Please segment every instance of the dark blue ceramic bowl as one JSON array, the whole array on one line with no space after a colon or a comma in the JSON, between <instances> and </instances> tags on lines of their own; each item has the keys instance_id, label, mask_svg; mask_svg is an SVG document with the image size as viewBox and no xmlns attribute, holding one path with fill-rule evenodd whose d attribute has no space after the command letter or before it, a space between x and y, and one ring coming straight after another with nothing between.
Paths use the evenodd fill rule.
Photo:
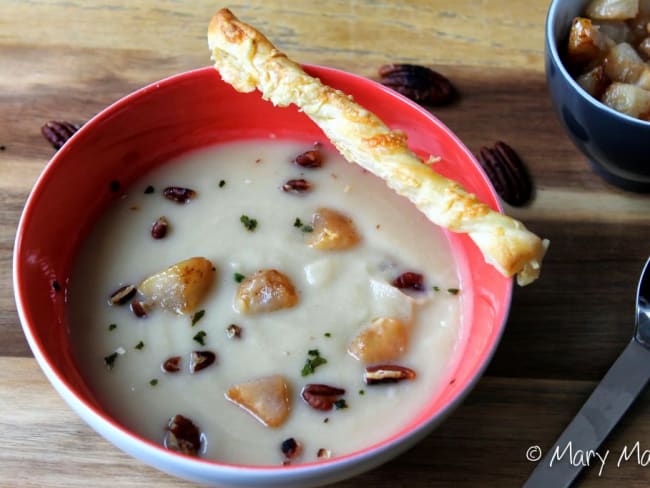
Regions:
<instances>
[{"instance_id":1,"label":"dark blue ceramic bowl","mask_svg":"<svg viewBox=\"0 0 650 488\"><path fill-rule=\"evenodd\" d=\"M572 19L582 13L589 0L552 0L546 22L545 63L547 81L554 108L568 134L574 143L585 155L597 173L609 182L626 190L642 192L650 192L650 122L642 121L613 110L598 101L581 88L570 75L563 63L562 57L565 51Z\"/></svg>"}]
</instances>

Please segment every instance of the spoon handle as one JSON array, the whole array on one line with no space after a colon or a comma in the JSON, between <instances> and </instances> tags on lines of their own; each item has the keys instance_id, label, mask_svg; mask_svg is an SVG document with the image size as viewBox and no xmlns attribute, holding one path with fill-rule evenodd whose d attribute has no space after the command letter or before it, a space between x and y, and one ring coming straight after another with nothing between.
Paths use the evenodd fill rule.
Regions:
<instances>
[{"instance_id":1,"label":"spoon handle","mask_svg":"<svg viewBox=\"0 0 650 488\"><path fill-rule=\"evenodd\" d=\"M604 466L607 458L605 452L599 453L597 449L647 384L650 377L650 351L633 339L614 363L578 413L536 467L522 488L564 488L569 487L585 465L594 466L599 469Z\"/></svg>"}]
</instances>

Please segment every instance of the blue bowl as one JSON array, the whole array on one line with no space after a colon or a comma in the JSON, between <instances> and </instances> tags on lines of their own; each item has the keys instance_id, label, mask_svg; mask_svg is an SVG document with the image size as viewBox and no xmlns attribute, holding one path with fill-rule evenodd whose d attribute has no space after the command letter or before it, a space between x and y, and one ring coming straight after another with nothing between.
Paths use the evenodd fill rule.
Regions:
<instances>
[{"instance_id":1,"label":"blue bowl","mask_svg":"<svg viewBox=\"0 0 650 488\"><path fill-rule=\"evenodd\" d=\"M628 191L646 192L650 191L650 122L643 121L618 112L606 106L582 89L572 77L564 65L562 59L567 43L572 19L583 12L589 0L552 0L546 20L545 61L546 77L554 109L572 141L587 158L596 172L609 182Z\"/></svg>"}]
</instances>

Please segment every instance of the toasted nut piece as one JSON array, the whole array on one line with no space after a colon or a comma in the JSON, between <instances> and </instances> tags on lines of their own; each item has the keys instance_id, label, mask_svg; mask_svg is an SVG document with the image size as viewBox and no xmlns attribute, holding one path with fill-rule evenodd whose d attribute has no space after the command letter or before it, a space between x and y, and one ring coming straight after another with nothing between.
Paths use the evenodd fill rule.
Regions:
<instances>
[{"instance_id":1,"label":"toasted nut piece","mask_svg":"<svg viewBox=\"0 0 650 488\"><path fill-rule=\"evenodd\" d=\"M204 350L202 351L192 351L190 355L190 361L189 370L191 374L198 372L208 367L213 364L216 360L216 355L213 351Z\"/></svg>"},{"instance_id":2,"label":"toasted nut piece","mask_svg":"<svg viewBox=\"0 0 650 488\"><path fill-rule=\"evenodd\" d=\"M274 428L282 425L288 416L291 408L289 392L289 388L284 378L279 375L275 375L232 386L226 393L226 398L248 412L266 426Z\"/></svg>"},{"instance_id":3,"label":"toasted nut piece","mask_svg":"<svg viewBox=\"0 0 650 488\"><path fill-rule=\"evenodd\" d=\"M147 303L141 300L136 299L131 302L130 308L136 317L140 318L144 318L148 315L150 308L150 304Z\"/></svg>"},{"instance_id":4,"label":"toasted nut piece","mask_svg":"<svg viewBox=\"0 0 650 488\"><path fill-rule=\"evenodd\" d=\"M361 330L348 347L348 352L355 358L366 364L385 362L392 361L400 357L405 353L408 346L409 332L408 327L401 321L395 318L389 317L381 317L375 319Z\"/></svg>"},{"instance_id":5,"label":"toasted nut piece","mask_svg":"<svg viewBox=\"0 0 650 488\"><path fill-rule=\"evenodd\" d=\"M320 459L327 459L331 458L332 452L331 454L331 450L323 448L320 448L317 452L317 458Z\"/></svg>"},{"instance_id":6,"label":"toasted nut piece","mask_svg":"<svg viewBox=\"0 0 650 488\"><path fill-rule=\"evenodd\" d=\"M302 167L311 169L320 168L322 165L322 155L318 146L313 149L300 154L294 159L294 163Z\"/></svg>"},{"instance_id":7,"label":"toasted nut piece","mask_svg":"<svg viewBox=\"0 0 650 488\"><path fill-rule=\"evenodd\" d=\"M297 457L301 454L302 450L302 446L300 442L296 441L292 436L281 443L281 449L283 453L287 459L293 459Z\"/></svg>"},{"instance_id":8,"label":"toasted nut piece","mask_svg":"<svg viewBox=\"0 0 650 488\"><path fill-rule=\"evenodd\" d=\"M416 291L420 291L424 290L424 276L419 273L408 271L403 273L397 277L392 281L392 285L399 289L411 289Z\"/></svg>"},{"instance_id":9,"label":"toasted nut piece","mask_svg":"<svg viewBox=\"0 0 650 488\"><path fill-rule=\"evenodd\" d=\"M312 247L319 250L345 250L353 247L360 241L360 237L351 219L347 216L337 211L326 208L318 208L312 218L312 225L313 231L309 235L308 244Z\"/></svg>"},{"instance_id":10,"label":"toasted nut piece","mask_svg":"<svg viewBox=\"0 0 650 488\"><path fill-rule=\"evenodd\" d=\"M129 284L121 287L111 294L109 301L110 305L123 305L127 303L131 299L134 297L137 290L135 286Z\"/></svg>"},{"instance_id":11,"label":"toasted nut piece","mask_svg":"<svg viewBox=\"0 0 650 488\"><path fill-rule=\"evenodd\" d=\"M167 310L182 314L191 313L205 296L215 277L216 271L212 264L208 259L201 257L194 257L178 263L166 269L147 278L138 286L138 290L154 303Z\"/></svg>"},{"instance_id":12,"label":"toasted nut piece","mask_svg":"<svg viewBox=\"0 0 650 488\"><path fill-rule=\"evenodd\" d=\"M289 193L303 193L307 192L311 190L311 183L303 178L298 179L291 179L284 183L282 187L282 191Z\"/></svg>"},{"instance_id":13,"label":"toasted nut piece","mask_svg":"<svg viewBox=\"0 0 650 488\"><path fill-rule=\"evenodd\" d=\"M231 339L240 339L242 334L242 328L236 324L231 324L227 327L226 331L227 337Z\"/></svg>"},{"instance_id":14,"label":"toasted nut piece","mask_svg":"<svg viewBox=\"0 0 650 488\"><path fill-rule=\"evenodd\" d=\"M180 366L182 360L180 356L172 356L165 360L161 366L161 368L164 372L171 373L175 373L180 371Z\"/></svg>"},{"instance_id":15,"label":"toasted nut piece","mask_svg":"<svg viewBox=\"0 0 650 488\"><path fill-rule=\"evenodd\" d=\"M332 409L336 401L346 393L344 389L323 384L307 384L301 392L301 396L308 405L316 410L327 411Z\"/></svg>"},{"instance_id":16,"label":"toasted nut piece","mask_svg":"<svg viewBox=\"0 0 650 488\"><path fill-rule=\"evenodd\" d=\"M189 419L179 414L177 414L169 420L165 437L163 443L165 448L188 455L197 456L201 447L201 433L197 426Z\"/></svg>"},{"instance_id":17,"label":"toasted nut piece","mask_svg":"<svg viewBox=\"0 0 650 488\"><path fill-rule=\"evenodd\" d=\"M447 104L455 99L457 95L457 91L449 80L441 74L427 67L418 65L406 64L391 64L382 66L379 70L380 82L416 102L440 106Z\"/></svg>"},{"instance_id":18,"label":"toasted nut piece","mask_svg":"<svg viewBox=\"0 0 650 488\"><path fill-rule=\"evenodd\" d=\"M298 303L298 296L293 284L287 276L274 269L264 269L256 272L241 282L238 288L235 300L236 306L240 312L250 314L269 312L285 308L290 308L294 306Z\"/></svg>"},{"instance_id":19,"label":"toasted nut piece","mask_svg":"<svg viewBox=\"0 0 650 488\"><path fill-rule=\"evenodd\" d=\"M165 237L168 231L169 223L165 216L161 216L154 222L152 226L150 231L151 235L154 239L161 239Z\"/></svg>"},{"instance_id":20,"label":"toasted nut piece","mask_svg":"<svg viewBox=\"0 0 650 488\"><path fill-rule=\"evenodd\" d=\"M192 189L180 187L170 186L172 187L166 187L163 191L163 196L168 199L180 204L185 204L197 197L197 192Z\"/></svg>"},{"instance_id":21,"label":"toasted nut piece","mask_svg":"<svg viewBox=\"0 0 650 488\"><path fill-rule=\"evenodd\" d=\"M367 367L364 373L364 380L366 384L370 385L396 382L404 380L411 380L416 378L416 372L409 368L397 365L379 365L377 366Z\"/></svg>"},{"instance_id":22,"label":"toasted nut piece","mask_svg":"<svg viewBox=\"0 0 650 488\"><path fill-rule=\"evenodd\" d=\"M41 133L45 138L56 150L60 149L63 145L78 129L78 127L71 123L66 121L47 121L41 128Z\"/></svg>"}]
</instances>

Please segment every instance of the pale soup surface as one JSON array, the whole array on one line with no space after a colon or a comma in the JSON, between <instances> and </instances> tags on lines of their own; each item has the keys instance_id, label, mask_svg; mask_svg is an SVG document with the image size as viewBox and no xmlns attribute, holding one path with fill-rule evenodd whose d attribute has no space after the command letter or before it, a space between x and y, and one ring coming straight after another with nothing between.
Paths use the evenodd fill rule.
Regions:
<instances>
[{"instance_id":1,"label":"pale soup surface","mask_svg":"<svg viewBox=\"0 0 650 488\"><path fill-rule=\"evenodd\" d=\"M323 167L311 170L291 163L296 156L313 147L308 143L270 139L226 144L190 153L155 170L133 185L104 213L82 245L71 279L69 310L75 357L85 378L107 412L132 431L161 444L169 418L179 413L195 422L203 434L201 457L228 463L280 465L285 459L279 445L291 436L303 445L302 454L291 463L316 461L319 448L330 450L335 457L367 447L398 432L433 399L448 381L462 340L461 315L463 292L453 256L444 233L406 201L389 190L385 184L329 149L323 149ZM153 308L145 319L136 317L127 306L109 305L109 295L123 284L138 284L147 277L193 255L206 257L216 266L216 281L196 310L205 310L203 317L192 327L191 317ZM410 323L411 333L407 353L394 363L416 370L416 380L370 386L363 383L364 365L347 353L348 345L361 328L377 316L393 316ZM280 373L290 385L291 413L282 426L270 429L225 397L225 392L235 384ZM299 304L292 308L255 315L240 314L234 306L238 274L247 276L262 268L275 268L289 277L298 291ZM318 207L329 207L350 216L362 238L352 250L322 251L307 246L305 227ZM345 408L322 412L309 407L299 394L307 383L321 383L345 389ZM391 285L392 280L405 271L416 271L425 277L425 291L403 293ZM197 349L215 352L216 362L200 372L188 373L189 354ZM170 185L196 190L196 198L184 206L164 198L160 192ZM305 178L313 187L302 195L284 192L281 185L293 178ZM311 349L327 360L307 376L300 375ZM162 215L169 220L169 231L163 239L152 239L151 224ZM172 374L161 371L161 364L170 356L182 356L181 371ZM235 323L243 330L240 338L229 338L225 329ZM253 231L246 228L240 220L243 215L258 222ZM110 370L103 358L117 351ZM202 331L204 346L194 339Z\"/></svg>"}]
</instances>

